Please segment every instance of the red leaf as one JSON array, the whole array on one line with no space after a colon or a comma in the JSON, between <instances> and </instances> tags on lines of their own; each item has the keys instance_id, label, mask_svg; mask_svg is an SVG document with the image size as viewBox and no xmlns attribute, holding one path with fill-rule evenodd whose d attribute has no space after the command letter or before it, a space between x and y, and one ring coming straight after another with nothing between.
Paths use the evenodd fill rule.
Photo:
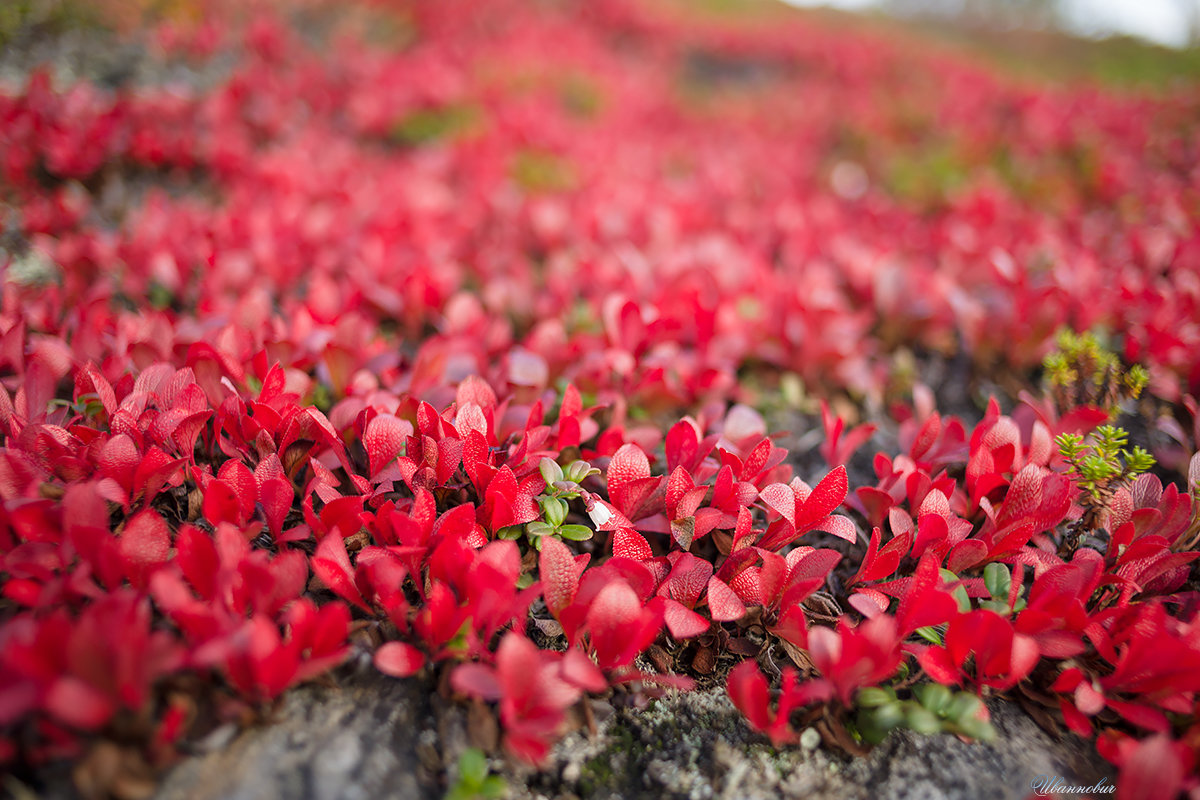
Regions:
<instances>
[{"instance_id":1,"label":"red leaf","mask_svg":"<svg viewBox=\"0 0 1200 800\"><path fill-rule=\"evenodd\" d=\"M680 501L696 486L692 477L683 467L676 467L670 474L666 489L666 506L670 520L677 519L684 516L691 516L695 512L695 507L685 513L675 513Z\"/></svg>"},{"instance_id":2,"label":"red leaf","mask_svg":"<svg viewBox=\"0 0 1200 800\"><path fill-rule=\"evenodd\" d=\"M374 666L381 672L390 676L400 678L408 677L419 671L424 664L425 658L424 654L411 644L397 641L392 641L381 645L375 652L373 658Z\"/></svg>"},{"instance_id":3,"label":"red leaf","mask_svg":"<svg viewBox=\"0 0 1200 800\"><path fill-rule=\"evenodd\" d=\"M814 524L828 516L844 501L848 488L848 478L844 466L838 466L822 479L804 502L797 508L795 525L798 531L809 531Z\"/></svg>"},{"instance_id":4,"label":"red leaf","mask_svg":"<svg viewBox=\"0 0 1200 800\"><path fill-rule=\"evenodd\" d=\"M114 413L117 407L116 397L111 385L97 369L94 364L90 362L79 370L75 377L76 389L76 397L89 391L95 392L106 414L110 416Z\"/></svg>"},{"instance_id":5,"label":"red leaf","mask_svg":"<svg viewBox=\"0 0 1200 800\"><path fill-rule=\"evenodd\" d=\"M1125 800L1158 800L1177 797L1183 787L1188 770L1179 752L1168 737L1160 734L1138 743L1125 758L1117 783L1118 796Z\"/></svg>"},{"instance_id":6,"label":"red leaf","mask_svg":"<svg viewBox=\"0 0 1200 800\"><path fill-rule=\"evenodd\" d=\"M923 423L910 449L910 456L916 461L920 461L929 451L936 442L941 433L942 428L940 415L934 411Z\"/></svg>"},{"instance_id":7,"label":"red leaf","mask_svg":"<svg viewBox=\"0 0 1200 800\"><path fill-rule=\"evenodd\" d=\"M54 681L46 695L43 704L46 711L63 723L82 730L96 730L105 725L116 711L113 702L95 688L75 677L63 676Z\"/></svg>"},{"instance_id":8,"label":"red leaf","mask_svg":"<svg viewBox=\"0 0 1200 800\"><path fill-rule=\"evenodd\" d=\"M668 468L673 472L680 468L687 470L694 465L698 453L699 433L694 423L686 418L674 424L667 433L665 439L665 452Z\"/></svg>"},{"instance_id":9,"label":"red leaf","mask_svg":"<svg viewBox=\"0 0 1200 800\"><path fill-rule=\"evenodd\" d=\"M316 552L311 560L311 564L314 574L332 591L343 599L357 606L369 614L373 612L365 601L355 583L352 569L343 539L339 536L325 536L318 545Z\"/></svg>"},{"instance_id":10,"label":"red leaf","mask_svg":"<svg viewBox=\"0 0 1200 800\"><path fill-rule=\"evenodd\" d=\"M230 460L221 466L217 476L219 480L232 488L237 501L237 520L224 520L231 521L240 526L245 524L253 514L258 497L258 484L253 474L248 467L239 460Z\"/></svg>"},{"instance_id":11,"label":"red leaf","mask_svg":"<svg viewBox=\"0 0 1200 800\"><path fill-rule=\"evenodd\" d=\"M955 545L950 551L947 557L946 564L947 568L953 572L958 573L980 564L988 555L988 549L985 543L976 539L967 539Z\"/></svg>"},{"instance_id":12,"label":"red leaf","mask_svg":"<svg viewBox=\"0 0 1200 800\"><path fill-rule=\"evenodd\" d=\"M828 549L817 549L802 558L791 571L788 580L788 589L784 592L783 602L785 606L799 603L821 587L841 558L841 554L836 551Z\"/></svg>"},{"instance_id":13,"label":"red leaf","mask_svg":"<svg viewBox=\"0 0 1200 800\"><path fill-rule=\"evenodd\" d=\"M939 647L930 647L920 653L918 659L921 666L929 676L939 683L946 685L957 685L962 681L958 668L945 648Z\"/></svg>"},{"instance_id":14,"label":"red leaf","mask_svg":"<svg viewBox=\"0 0 1200 800\"><path fill-rule=\"evenodd\" d=\"M764 488L759 494L759 498L770 508L776 512L792 526L795 527L797 500L794 490L789 486L782 483L773 483Z\"/></svg>"},{"instance_id":15,"label":"red leaf","mask_svg":"<svg viewBox=\"0 0 1200 800\"><path fill-rule=\"evenodd\" d=\"M625 527L618 527L614 534L613 541L613 556L627 557L638 561L645 561L653 558L653 552L645 538L633 528Z\"/></svg>"},{"instance_id":16,"label":"red leaf","mask_svg":"<svg viewBox=\"0 0 1200 800\"><path fill-rule=\"evenodd\" d=\"M166 563L170 549L170 536L167 524L159 514L152 510L145 510L133 516L127 523L120 536L120 551L126 565L127 575L133 585L140 588L145 586L149 575L154 569Z\"/></svg>"},{"instance_id":17,"label":"red leaf","mask_svg":"<svg viewBox=\"0 0 1200 800\"><path fill-rule=\"evenodd\" d=\"M368 456L370 475L375 476L401 452L408 437L414 434L411 423L389 414L380 414L372 419L368 424L362 440Z\"/></svg>"},{"instance_id":18,"label":"red leaf","mask_svg":"<svg viewBox=\"0 0 1200 800\"><path fill-rule=\"evenodd\" d=\"M122 434L113 437L105 444L99 458L98 465L101 475L114 480L126 491L131 491L133 484L133 478L141 458L136 444L128 435Z\"/></svg>"},{"instance_id":19,"label":"red leaf","mask_svg":"<svg viewBox=\"0 0 1200 800\"><path fill-rule=\"evenodd\" d=\"M694 607L705 589L707 582L714 572L710 562L685 552L675 562L670 573L660 589L660 594L667 593L674 599L689 607Z\"/></svg>"},{"instance_id":20,"label":"red leaf","mask_svg":"<svg viewBox=\"0 0 1200 800\"><path fill-rule=\"evenodd\" d=\"M205 489L202 510L204 518L214 525L218 525L223 522L231 523L240 527L243 523L239 501L234 489L223 481L217 480L212 480Z\"/></svg>"},{"instance_id":21,"label":"red leaf","mask_svg":"<svg viewBox=\"0 0 1200 800\"><path fill-rule=\"evenodd\" d=\"M590 556L585 556L582 565L577 562L573 554L565 544L552 537L547 537L543 540L541 553L539 557L539 574L547 607L556 618L560 615L562 610L572 603L578 589L580 572Z\"/></svg>"},{"instance_id":22,"label":"red leaf","mask_svg":"<svg viewBox=\"0 0 1200 800\"><path fill-rule=\"evenodd\" d=\"M651 603L661 605L665 622L672 637L676 639L692 638L708 631L710 624L706 618L673 599L662 597L652 599Z\"/></svg>"},{"instance_id":23,"label":"red leaf","mask_svg":"<svg viewBox=\"0 0 1200 800\"><path fill-rule=\"evenodd\" d=\"M283 478L269 478L263 482L260 491L261 500L268 527L273 536L278 538L282 532L282 527L295 499L295 494L291 483Z\"/></svg>"},{"instance_id":24,"label":"red leaf","mask_svg":"<svg viewBox=\"0 0 1200 800\"><path fill-rule=\"evenodd\" d=\"M831 515L813 525L813 530L823 531L849 542L856 542L858 537L857 530L853 522L847 517L840 515Z\"/></svg>"},{"instance_id":25,"label":"red leaf","mask_svg":"<svg viewBox=\"0 0 1200 800\"><path fill-rule=\"evenodd\" d=\"M649 461L644 451L635 444L630 443L624 445L613 455L607 470L607 480L610 497L615 497L621 493L627 485L634 481L650 477ZM614 499L614 504L620 505Z\"/></svg>"},{"instance_id":26,"label":"red leaf","mask_svg":"<svg viewBox=\"0 0 1200 800\"><path fill-rule=\"evenodd\" d=\"M587 625L599 666L603 669L614 669L628 664L654 641L661 629L662 623L662 611L656 608L645 609L634 590L622 581L610 582L597 593L587 613Z\"/></svg>"},{"instance_id":27,"label":"red leaf","mask_svg":"<svg viewBox=\"0 0 1200 800\"><path fill-rule=\"evenodd\" d=\"M219 562L218 554L212 538L200 529L190 525L184 525L180 530L176 538L176 561L180 566L185 577L195 591L204 599L213 599L216 592L216 585Z\"/></svg>"},{"instance_id":28,"label":"red leaf","mask_svg":"<svg viewBox=\"0 0 1200 800\"><path fill-rule=\"evenodd\" d=\"M746 607L729 586L714 576L709 579L707 586L707 601L712 619L719 622L729 622L738 620L746 614Z\"/></svg>"},{"instance_id":29,"label":"red leaf","mask_svg":"<svg viewBox=\"0 0 1200 800\"><path fill-rule=\"evenodd\" d=\"M771 719L767 681L753 660L745 660L734 668L729 674L727 681L727 691L732 702L756 730L764 731L769 727Z\"/></svg>"},{"instance_id":30,"label":"red leaf","mask_svg":"<svg viewBox=\"0 0 1200 800\"><path fill-rule=\"evenodd\" d=\"M570 648L563 656L560 663L560 676L566 682L580 689L590 692L603 692L608 686L608 682L597 666L580 649Z\"/></svg>"},{"instance_id":31,"label":"red leaf","mask_svg":"<svg viewBox=\"0 0 1200 800\"><path fill-rule=\"evenodd\" d=\"M470 375L459 384L456 394L457 405L462 406L468 403L474 403L486 411L495 408L497 404L497 397L491 386L482 378L476 375Z\"/></svg>"}]
</instances>

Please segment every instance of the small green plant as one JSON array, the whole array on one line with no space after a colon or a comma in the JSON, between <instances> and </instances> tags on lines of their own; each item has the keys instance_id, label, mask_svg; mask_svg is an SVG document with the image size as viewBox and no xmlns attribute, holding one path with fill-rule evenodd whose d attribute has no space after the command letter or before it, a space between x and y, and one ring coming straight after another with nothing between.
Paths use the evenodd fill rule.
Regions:
<instances>
[{"instance_id":1,"label":"small green plant","mask_svg":"<svg viewBox=\"0 0 1200 800\"><path fill-rule=\"evenodd\" d=\"M530 192L556 192L568 190L577 184L577 176L570 163L558 155L546 151L531 149L525 149L516 153L510 169L510 176L520 188Z\"/></svg>"},{"instance_id":2,"label":"small green plant","mask_svg":"<svg viewBox=\"0 0 1200 800\"><path fill-rule=\"evenodd\" d=\"M1079 520L1072 525L1073 536L1064 540L1062 549L1071 553L1087 534L1100 528L1114 493L1139 474L1146 472L1153 467L1155 460L1147 451L1140 447L1127 448L1128 434L1124 429L1111 425L1102 425L1086 438L1078 434L1062 433L1054 440L1069 467L1068 475L1082 492L1081 498L1085 511Z\"/></svg>"},{"instance_id":3,"label":"small green plant","mask_svg":"<svg viewBox=\"0 0 1200 800\"><path fill-rule=\"evenodd\" d=\"M528 523L523 526L509 526L501 529L498 534L500 538L515 540L523 534L540 552L544 537L550 536L573 541L586 541L594 535L594 530L588 526L566 522L569 512L569 501L581 497L584 491L580 484L590 476L600 474L600 470L592 467L588 462L581 460L572 461L565 469L551 458L541 458L539 469L547 487L535 498L541 510L542 519Z\"/></svg>"},{"instance_id":4,"label":"small green plant","mask_svg":"<svg viewBox=\"0 0 1200 800\"><path fill-rule=\"evenodd\" d=\"M1052 395L1061 413L1085 405L1098 406L1108 411L1111 417L1118 415L1122 402L1138 398L1148 382L1149 376L1144 368L1136 364L1124 369L1117 354L1106 348L1097 335L1090 332L1079 334L1065 328L1057 336L1057 349L1045 357L1043 364Z\"/></svg>"},{"instance_id":5,"label":"small green plant","mask_svg":"<svg viewBox=\"0 0 1200 800\"><path fill-rule=\"evenodd\" d=\"M462 105L448 105L417 110L397 121L389 132L389 139L396 144L412 147L417 147L438 142L446 142L464 136L481 125L481 112L472 106Z\"/></svg>"},{"instance_id":6,"label":"small green plant","mask_svg":"<svg viewBox=\"0 0 1200 800\"><path fill-rule=\"evenodd\" d=\"M482 751L476 748L469 748L460 755L458 766L458 777L445 796L445 800L476 800L481 797L488 800L504 797L507 793L507 785L503 778L497 775L490 775L486 757Z\"/></svg>"},{"instance_id":7,"label":"small green plant","mask_svg":"<svg viewBox=\"0 0 1200 800\"><path fill-rule=\"evenodd\" d=\"M990 595L989 599L981 600L979 604L980 608L992 610L1001 615L1007 617L1026 608L1026 601L1022 596L1024 592L1024 587L1019 588L1015 603L1010 604L1009 597L1012 584L1012 577L1009 566L996 562L987 565L984 570L984 583Z\"/></svg>"},{"instance_id":8,"label":"small green plant","mask_svg":"<svg viewBox=\"0 0 1200 800\"><path fill-rule=\"evenodd\" d=\"M922 734L952 733L978 740L992 740L996 732L988 720L982 701L972 693L964 691L956 692L938 683L927 683L914 687L911 698L901 699L893 687L870 687L859 690L855 700L858 711L856 726L864 740L871 743L881 742L893 729L906 728Z\"/></svg>"},{"instance_id":9,"label":"small green plant","mask_svg":"<svg viewBox=\"0 0 1200 800\"><path fill-rule=\"evenodd\" d=\"M1059 435L1055 440L1061 454L1070 466L1070 473L1077 485L1095 501L1107 501L1115 490L1134 477L1149 470L1155 463L1154 458L1141 447L1126 448L1128 432L1111 424L1098 427L1086 441L1082 435L1066 433Z\"/></svg>"}]
</instances>

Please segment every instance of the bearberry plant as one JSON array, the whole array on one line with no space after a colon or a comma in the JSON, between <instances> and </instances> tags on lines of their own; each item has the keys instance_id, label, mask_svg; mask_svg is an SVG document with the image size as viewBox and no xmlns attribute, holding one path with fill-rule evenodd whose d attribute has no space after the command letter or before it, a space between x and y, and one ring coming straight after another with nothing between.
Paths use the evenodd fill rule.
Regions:
<instances>
[{"instance_id":1,"label":"bearberry plant","mask_svg":"<svg viewBox=\"0 0 1200 800\"><path fill-rule=\"evenodd\" d=\"M45 66L0 87L0 761L20 779L118 750L123 768L152 776L220 723L262 720L287 690L355 661L399 680L421 680L497 721L507 757L542 765L588 700L722 684L749 724L781 747L813 729L829 747L860 754L896 727L988 739L988 698L1020 698L1046 726L1092 738L1130 797L1197 790L1200 603L1195 577L1199 459L1179 485L1109 415L1143 389L1172 414L1143 429L1183 431L1200 385L1200 234L1193 222L1198 95L1027 85L900 41L884 48L798 20L722 24L656 0L370 2L345 13L322 0L246 4L206 0L196 12L150 16L139 43L153 68L120 86ZM987 402L981 419L937 403L924 385L898 396L897 352L1028 381L1063 329L1112 331L1113 352L1085 334L1064 335L1046 367L1051 397ZM828 405L785 438L755 410L789 396L850 396L879 413L852 427ZM493 796L501 789L478 753L467 752L451 794ZM902 166L951 164L954 180L913 187ZM96 792L122 793L120 774Z\"/></svg>"}]
</instances>

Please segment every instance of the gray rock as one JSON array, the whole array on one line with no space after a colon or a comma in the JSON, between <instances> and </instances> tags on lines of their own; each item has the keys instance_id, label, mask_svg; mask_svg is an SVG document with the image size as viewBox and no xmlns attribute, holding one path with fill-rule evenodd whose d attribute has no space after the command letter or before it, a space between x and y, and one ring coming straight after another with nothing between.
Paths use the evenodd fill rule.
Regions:
<instances>
[{"instance_id":1,"label":"gray rock","mask_svg":"<svg viewBox=\"0 0 1200 800\"><path fill-rule=\"evenodd\" d=\"M1013 704L994 700L990 710L999 735L990 743L966 743L951 735L925 736L905 731L895 733L863 759L848 758L820 748L797 746L778 750L748 727L721 688L664 697L645 709L620 709L601 721L594 737L577 730L557 745L546 768L536 771L493 758L493 766L507 778L511 800L542 798L673 798L680 800L772 800L799 798L850 800L1004 800L1028 797L1035 776L1061 776L1067 784L1090 785L1114 774L1088 742L1072 735L1055 741ZM444 771L453 774L458 755L466 745L462 709L437 702L429 684L367 675L350 678L338 689L304 688L287 696L274 723L246 731L217 752L191 757L167 776L158 793L159 800L274 800L278 798L341 800L439 797L444 791Z\"/></svg>"},{"instance_id":2,"label":"gray rock","mask_svg":"<svg viewBox=\"0 0 1200 800\"><path fill-rule=\"evenodd\" d=\"M421 757L429 716L429 687L417 681L396 681L380 675L349 678L340 688L307 687L288 694L271 724L249 729L219 750L187 759L167 775L156 796L162 800L278 800L296 798L316 800L375 800L379 798L440 797L436 775Z\"/></svg>"},{"instance_id":3,"label":"gray rock","mask_svg":"<svg viewBox=\"0 0 1200 800\"><path fill-rule=\"evenodd\" d=\"M776 800L780 798L875 798L879 800L1007 798L1027 798L1033 778L1042 775L1060 776L1069 784L1091 785L1102 777L1112 780L1112 768L1095 753L1091 743L1071 735L1054 741L1014 704L997 701L990 706L998 737L991 743L968 743L950 735L924 736L906 731L896 732L864 758L856 759L800 746L775 750L764 737L750 730L721 688L664 698L645 711L623 710L601 725L596 737L573 733L554 750L554 764L524 785L510 786L512 798L647 798Z\"/></svg>"}]
</instances>

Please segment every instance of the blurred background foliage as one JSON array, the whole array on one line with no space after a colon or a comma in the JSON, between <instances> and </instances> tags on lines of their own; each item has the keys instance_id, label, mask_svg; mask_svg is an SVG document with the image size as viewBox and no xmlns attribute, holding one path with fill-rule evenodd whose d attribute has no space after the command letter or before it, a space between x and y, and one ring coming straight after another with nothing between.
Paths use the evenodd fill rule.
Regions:
<instances>
[{"instance_id":1,"label":"blurred background foliage","mask_svg":"<svg viewBox=\"0 0 1200 800\"><path fill-rule=\"evenodd\" d=\"M711 14L744 20L748 24L764 24L783 15L806 18L814 25L850 30L867 30L893 37L913 39L925 46L932 44L972 56L1024 78L1058 81L1089 81L1144 89L1200 80L1200 0L1157 0L1158 4L1174 3L1186 31L1181 34L1189 45L1173 48L1125 34L1092 39L1068 33L1067 17L1077 18L1087 4L1104 0L793 0L794 6L779 0L645 0L649 3L672 5L685 15ZM213 0L3 0L0 4L0 48L22 37L54 35L69 30L86 30L128 32L160 21L200 21ZM305 0L292 6L320 6L326 0Z\"/></svg>"}]
</instances>

